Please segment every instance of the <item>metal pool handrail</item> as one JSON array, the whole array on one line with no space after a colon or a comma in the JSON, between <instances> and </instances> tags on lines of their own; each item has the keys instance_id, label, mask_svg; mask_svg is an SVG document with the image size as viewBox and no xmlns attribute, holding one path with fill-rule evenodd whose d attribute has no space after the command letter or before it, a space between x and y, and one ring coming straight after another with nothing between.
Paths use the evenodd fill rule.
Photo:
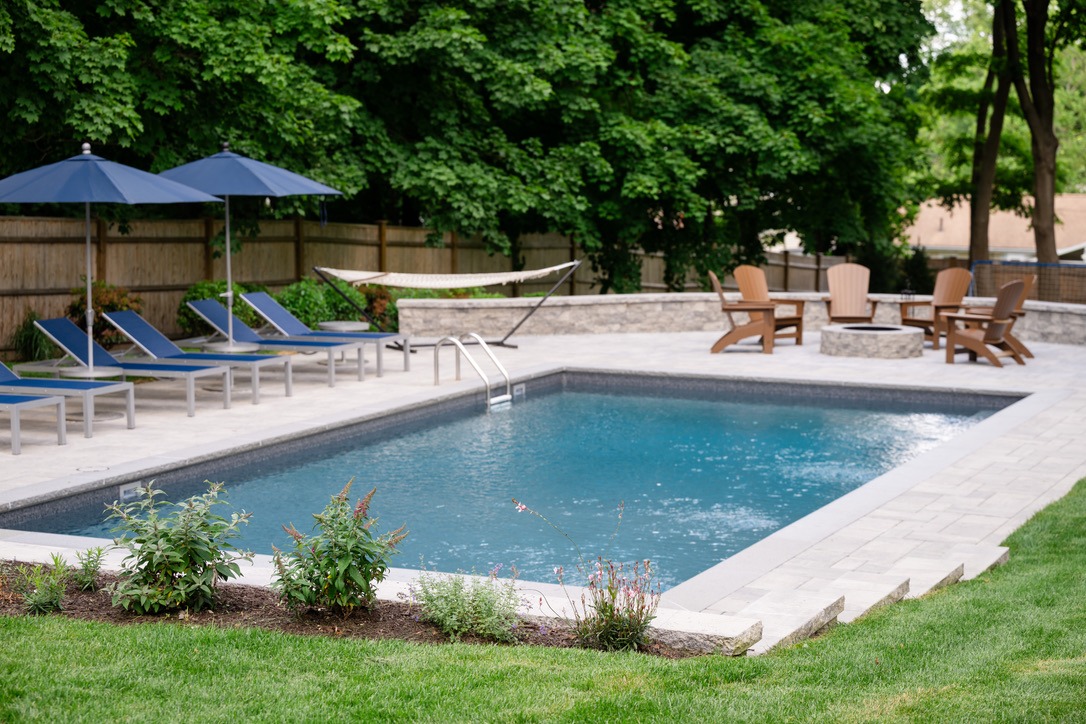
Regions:
<instances>
[{"instance_id":1,"label":"metal pool handrail","mask_svg":"<svg viewBox=\"0 0 1086 724\"><path fill-rule=\"evenodd\" d=\"M483 381L486 391L487 409L489 410L493 405L512 401L511 380L508 373L487 344L477 333L470 332L462 334L459 338L451 336L444 337L435 344L434 351L434 386L440 385L439 362L439 353L442 346L447 342L453 344L456 348L456 380L461 380L461 353L465 357ZM491 386L489 378L472 355L468 352L463 343L466 337L472 339L481 347L505 379L506 393L491 398Z\"/></svg>"}]
</instances>

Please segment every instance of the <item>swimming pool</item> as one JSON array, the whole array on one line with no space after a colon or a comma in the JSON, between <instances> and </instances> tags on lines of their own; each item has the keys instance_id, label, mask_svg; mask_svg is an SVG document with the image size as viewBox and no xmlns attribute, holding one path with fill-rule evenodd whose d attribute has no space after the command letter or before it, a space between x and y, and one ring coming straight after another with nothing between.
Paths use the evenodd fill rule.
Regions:
<instances>
[{"instance_id":1,"label":"swimming pool","mask_svg":"<svg viewBox=\"0 0 1086 724\"><path fill-rule=\"evenodd\" d=\"M570 542L536 518L515 512L510 498L519 498L565 530L589 559L600 553L619 560L651 558L665 588L686 579L854 488L949 439L1009 400L965 400L951 408L906 394L805 386L700 384L657 381L655 385L606 383L597 377L573 376L530 395L528 401L488 415L449 409L376 431L337 435L325 442L303 441L282 455L247 461L219 461L189 472L189 484L205 477L225 481L233 506L255 512L245 543L259 553L289 543L280 525L292 522L305 532L314 514L353 476L358 497L377 485L373 509L385 531L405 523L411 532L394 563L407 568L424 563L440 570L486 570L498 563L517 566L525 580L552 580L553 566L575 567L576 556ZM101 503L81 512L34 521L36 530L108 536L108 528L99 522ZM621 528L608 550L620 501L626 502ZM867 411L877 397L880 410Z\"/></svg>"}]
</instances>

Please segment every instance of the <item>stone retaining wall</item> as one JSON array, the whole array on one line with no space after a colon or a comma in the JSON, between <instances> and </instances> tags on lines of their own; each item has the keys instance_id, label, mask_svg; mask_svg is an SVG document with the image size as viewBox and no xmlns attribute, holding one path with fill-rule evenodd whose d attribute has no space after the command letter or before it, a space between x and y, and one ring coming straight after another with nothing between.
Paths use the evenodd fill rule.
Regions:
<instances>
[{"instance_id":1,"label":"stone retaining wall","mask_svg":"<svg viewBox=\"0 0 1086 724\"><path fill-rule=\"evenodd\" d=\"M643 294L551 297L520 327L517 334L535 335L678 331L723 331L726 326L716 295L705 293ZM539 304L540 298L510 298L502 299L441 300L405 299L398 303L401 332L416 338L435 338L472 331L489 338L500 338L506 335L531 308ZM1022 340L1086 345L1086 305L1031 302L1026 303L1026 314L1015 326L1016 333ZM805 299L805 330L814 332L829 322L822 294L814 293L773 294L775 299ZM879 303L874 322L886 324L899 324L898 295L872 295ZM966 299L967 304L991 304L992 299Z\"/></svg>"}]
</instances>

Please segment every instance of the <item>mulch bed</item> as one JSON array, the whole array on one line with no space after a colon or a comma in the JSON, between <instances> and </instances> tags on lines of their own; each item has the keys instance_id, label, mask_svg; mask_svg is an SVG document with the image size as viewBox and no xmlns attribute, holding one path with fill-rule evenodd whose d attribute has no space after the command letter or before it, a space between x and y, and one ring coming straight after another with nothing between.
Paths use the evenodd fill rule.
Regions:
<instances>
[{"instance_id":1,"label":"mulch bed","mask_svg":"<svg viewBox=\"0 0 1086 724\"><path fill-rule=\"evenodd\" d=\"M152 616L135 615L111 604L111 596L103 590L85 592L70 584L63 600L63 610L55 614L72 619L126 625L166 621L186 625L212 625L227 628L255 628L292 634L368 639L396 639L423 644L442 645L448 642L448 637L432 624L417 620L418 609L405 602L379 601L370 611L359 611L346 618L325 611L313 611L296 616L280 603L274 591L263 587L229 584L220 588L215 610L192 613L182 612ZM562 621L554 620L542 626L527 620L519 627L518 644L563 648L577 647L576 638ZM0 616L25 616L22 599L0 580ZM642 653L667 658L685 658L693 654L652 641ZM493 642L465 635L460 642L472 644L489 644ZM101 586L116 580L113 574L102 574L99 578Z\"/></svg>"}]
</instances>

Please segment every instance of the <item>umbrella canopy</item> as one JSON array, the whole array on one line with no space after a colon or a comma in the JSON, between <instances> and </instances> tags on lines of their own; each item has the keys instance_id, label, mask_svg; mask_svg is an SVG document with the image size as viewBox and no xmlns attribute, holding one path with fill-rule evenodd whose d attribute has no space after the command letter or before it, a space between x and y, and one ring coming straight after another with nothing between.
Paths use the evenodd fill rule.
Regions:
<instances>
[{"instance_id":1,"label":"umbrella canopy","mask_svg":"<svg viewBox=\"0 0 1086 724\"><path fill-rule=\"evenodd\" d=\"M174 181L93 155L89 144L84 143L81 154L62 161L12 175L0 181L0 203L83 203L85 207L86 229L86 303L88 350L93 342L92 274L90 203L118 203L122 204L220 202L217 197ZM93 374L93 356L88 354L92 361L90 368Z\"/></svg>"},{"instance_id":2,"label":"umbrella canopy","mask_svg":"<svg viewBox=\"0 0 1086 724\"><path fill-rule=\"evenodd\" d=\"M224 198L225 204L226 292L224 296L229 310L226 349L233 348L233 293L231 261L230 213L229 196L280 197L298 195L342 195L342 192L293 172L231 152L228 143L224 143L220 153L161 172L160 176Z\"/></svg>"}]
</instances>

